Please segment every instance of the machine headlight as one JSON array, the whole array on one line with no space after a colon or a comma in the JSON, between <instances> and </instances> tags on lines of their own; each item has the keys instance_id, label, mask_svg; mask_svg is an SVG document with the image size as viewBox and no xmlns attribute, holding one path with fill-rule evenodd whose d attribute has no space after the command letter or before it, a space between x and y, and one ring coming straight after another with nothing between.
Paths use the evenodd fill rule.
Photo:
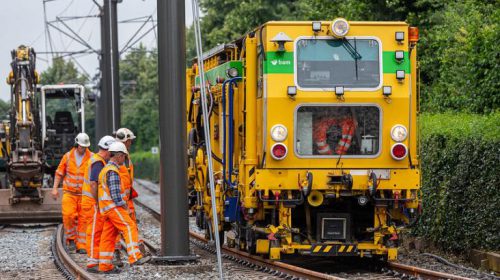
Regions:
<instances>
[{"instance_id":1,"label":"machine headlight","mask_svg":"<svg viewBox=\"0 0 500 280\"><path fill-rule=\"evenodd\" d=\"M280 124L276 124L278 125L274 125L271 129L271 136L274 141L279 142L283 141L286 139L287 135L287 128L284 126Z\"/></svg>"},{"instance_id":2,"label":"machine headlight","mask_svg":"<svg viewBox=\"0 0 500 280\"><path fill-rule=\"evenodd\" d=\"M230 68L226 70L226 75L230 78L234 78L238 76L238 74L239 74L237 69L235 68Z\"/></svg>"},{"instance_id":3,"label":"machine headlight","mask_svg":"<svg viewBox=\"0 0 500 280\"><path fill-rule=\"evenodd\" d=\"M343 18L339 18L334 20L331 26L331 29L335 37L342 38L347 35L347 34L349 30L349 26L348 22L344 19Z\"/></svg>"},{"instance_id":4,"label":"machine headlight","mask_svg":"<svg viewBox=\"0 0 500 280\"><path fill-rule=\"evenodd\" d=\"M403 141L407 138L407 130L405 126L401 125L395 125L391 130L391 137L394 141L398 142L402 142Z\"/></svg>"}]
</instances>

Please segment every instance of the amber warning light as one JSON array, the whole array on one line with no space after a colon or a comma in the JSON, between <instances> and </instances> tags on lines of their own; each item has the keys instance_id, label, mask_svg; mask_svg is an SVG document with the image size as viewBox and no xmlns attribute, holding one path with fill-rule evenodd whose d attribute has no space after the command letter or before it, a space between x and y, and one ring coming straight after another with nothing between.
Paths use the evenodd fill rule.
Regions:
<instances>
[{"instance_id":1,"label":"amber warning light","mask_svg":"<svg viewBox=\"0 0 500 280\"><path fill-rule=\"evenodd\" d=\"M410 43L417 43L419 39L419 31L417 27L410 27L409 30L409 39Z\"/></svg>"}]
</instances>

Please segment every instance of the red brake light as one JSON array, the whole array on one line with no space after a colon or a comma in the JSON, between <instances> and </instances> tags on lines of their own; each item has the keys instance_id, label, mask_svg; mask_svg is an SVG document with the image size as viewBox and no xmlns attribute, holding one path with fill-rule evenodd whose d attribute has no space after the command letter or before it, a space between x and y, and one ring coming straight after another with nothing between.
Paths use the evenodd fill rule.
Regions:
<instances>
[{"instance_id":1,"label":"red brake light","mask_svg":"<svg viewBox=\"0 0 500 280\"><path fill-rule=\"evenodd\" d=\"M285 158L287 154L287 148L284 144L280 143L277 143L273 145L271 149L271 153L272 157L276 160L281 160Z\"/></svg>"},{"instance_id":2,"label":"red brake light","mask_svg":"<svg viewBox=\"0 0 500 280\"><path fill-rule=\"evenodd\" d=\"M399 143L395 144L394 144L391 149L391 156L396 160L400 160L404 159L407 155L408 149L407 151L407 147L403 144Z\"/></svg>"}]
</instances>

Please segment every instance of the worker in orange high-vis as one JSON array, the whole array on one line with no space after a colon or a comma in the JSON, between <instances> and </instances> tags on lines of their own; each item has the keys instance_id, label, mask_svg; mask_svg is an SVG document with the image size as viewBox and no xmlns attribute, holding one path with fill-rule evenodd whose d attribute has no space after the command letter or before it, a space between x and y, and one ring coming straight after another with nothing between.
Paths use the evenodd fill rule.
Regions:
<instances>
[{"instance_id":1,"label":"worker in orange high-vis","mask_svg":"<svg viewBox=\"0 0 500 280\"><path fill-rule=\"evenodd\" d=\"M357 124L348 108L335 108L332 110L323 112L322 116L314 121L313 128L313 137L317 150L317 154L322 155L333 155L334 153L338 155L345 155L350 148ZM328 142L328 138L339 139L334 150L333 151ZM328 137L328 134L332 134L334 137Z\"/></svg>"},{"instance_id":2,"label":"worker in orange high-vis","mask_svg":"<svg viewBox=\"0 0 500 280\"><path fill-rule=\"evenodd\" d=\"M119 166L121 185L125 192L131 194L124 198L128 205L131 218L137 223L133 198L139 196L133 187L134 173L134 166L130 158L128 156L123 165ZM136 137L130 129L126 128L121 128L116 131L115 136L116 141L122 142L126 147L128 152L130 149L133 141ZM115 248L113 262L115 265L122 266L121 257L121 236L118 236Z\"/></svg>"},{"instance_id":3,"label":"worker in orange high-vis","mask_svg":"<svg viewBox=\"0 0 500 280\"><path fill-rule=\"evenodd\" d=\"M100 172L104 167L109 159L110 155L109 150L108 152L109 146L116 140L111 136L103 136L98 143L99 151L92 156L88 162L84 172L84 181L82 191L82 201L81 205L82 211L80 222L86 224L86 248L88 257L87 262L87 270L93 272L98 272L99 250L100 239L103 226L103 221L98 209L97 200L98 180L98 176Z\"/></svg>"},{"instance_id":4,"label":"worker in orange high-vis","mask_svg":"<svg viewBox=\"0 0 500 280\"><path fill-rule=\"evenodd\" d=\"M56 200L58 196L58 187L62 180L63 187L62 208L63 225L65 232L66 240L69 250L74 250L76 246L77 253L86 254L85 245L86 228L78 221L81 214L81 198L83 181L84 169L92 154L88 149L90 145L89 135L80 132L75 139L75 147L64 155L55 173L54 185L53 186L52 195Z\"/></svg>"},{"instance_id":5,"label":"worker in orange high-vis","mask_svg":"<svg viewBox=\"0 0 500 280\"><path fill-rule=\"evenodd\" d=\"M119 168L125 161L128 155L128 152L124 144L120 142L115 142L109 146L108 151L112 154L108 164L104 167L99 175L98 198L99 211L104 220L104 224L99 249L99 271L106 273L118 273L121 271L114 266L112 262L116 239L119 232L124 237L130 265L140 265L150 261L150 256L143 257L139 249L137 225L130 216L129 209L124 197L129 196L122 187L119 172Z\"/></svg>"}]
</instances>

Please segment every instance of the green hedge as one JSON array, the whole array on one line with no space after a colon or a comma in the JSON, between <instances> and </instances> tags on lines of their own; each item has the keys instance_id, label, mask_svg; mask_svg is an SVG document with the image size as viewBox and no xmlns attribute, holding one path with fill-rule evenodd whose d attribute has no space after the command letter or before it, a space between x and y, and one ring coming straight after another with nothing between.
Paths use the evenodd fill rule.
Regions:
<instances>
[{"instance_id":1,"label":"green hedge","mask_svg":"<svg viewBox=\"0 0 500 280\"><path fill-rule=\"evenodd\" d=\"M496 250L500 249L500 113L485 116L465 114L428 114L421 116L421 150L423 181L422 187L423 203L423 213L415 232L429 239L444 248L456 251L461 251L471 248ZM132 154L136 177L155 181L159 181L159 155L153 155L149 152L138 152Z\"/></svg>"},{"instance_id":2,"label":"green hedge","mask_svg":"<svg viewBox=\"0 0 500 280\"><path fill-rule=\"evenodd\" d=\"M421 147L423 182L422 186L423 202L423 213L417 228L417 233L428 238L443 248L455 251L463 251L471 248L495 250L500 249L500 113L487 116L458 114L454 115L449 114L425 115L421 117L422 129L422 138Z\"/></svg>"},{"instance_id":3,"label":"green hedge","mask_svg":"<svg viewBox=\"0 0 500 280\"><path fill-rule=\"evenodd\" d=\"M150 180L154 182L159 182L159 155L154 155L150 152L136 152L131 154L131 157L134 164L134 177L138 178Z\"/></svg>"}]
</instances>

